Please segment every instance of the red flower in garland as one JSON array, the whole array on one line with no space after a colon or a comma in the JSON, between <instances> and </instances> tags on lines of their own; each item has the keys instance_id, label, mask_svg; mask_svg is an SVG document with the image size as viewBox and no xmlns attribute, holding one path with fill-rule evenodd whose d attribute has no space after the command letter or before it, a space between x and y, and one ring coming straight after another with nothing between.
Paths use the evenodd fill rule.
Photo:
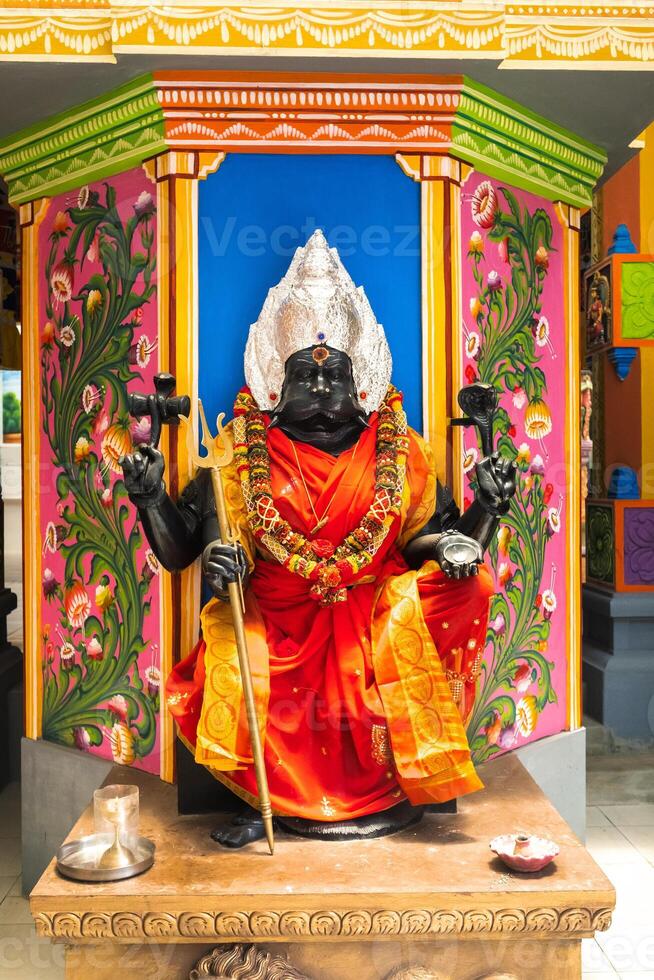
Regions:
<instances>
[{"instance_id":1,"label":"red flower in garland","mask_svg":"<svg viewBox=\"0 0 654 980\"><path fill-rule=\"evenodd\" d=\"M334 554L335 546L327 539L320 538L310 542L311 549L316 558L321 559L329 558Z\"/></svg>"}]
</instances>

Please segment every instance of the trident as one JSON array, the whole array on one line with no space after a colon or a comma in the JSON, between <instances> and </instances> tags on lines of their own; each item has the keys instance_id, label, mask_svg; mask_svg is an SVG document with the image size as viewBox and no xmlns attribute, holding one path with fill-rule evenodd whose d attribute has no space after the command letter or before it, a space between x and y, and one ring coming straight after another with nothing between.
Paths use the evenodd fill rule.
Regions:
<instances>
[{"instance_id":1,"label":"trident","mask_svg":"<svg viewBox=\"0 0 654 980\"><path fill-rule=\"evenodd\" d=\"M228 583L228 590L246 707L248 725L251 742L261 813L270 853L274 854L274 844L272 810L256 708L244 623L244 603L241 578L239 573L237 581ZM207 451L207 456L201 456L197 448L198 443L196 428L189 419L182 416L180 420L186 427L188 451L193 463L198 467L210 469L221 541L236 546L238 538L231 529L227 512L221 470L230 464L233 458L233 445L223 426L224 412L217 416L217 432L223 446L222 454L218 450L216 441L210 432L201 400L198 405L202 431L201 443Z\"/></svg>"}]
</instances>

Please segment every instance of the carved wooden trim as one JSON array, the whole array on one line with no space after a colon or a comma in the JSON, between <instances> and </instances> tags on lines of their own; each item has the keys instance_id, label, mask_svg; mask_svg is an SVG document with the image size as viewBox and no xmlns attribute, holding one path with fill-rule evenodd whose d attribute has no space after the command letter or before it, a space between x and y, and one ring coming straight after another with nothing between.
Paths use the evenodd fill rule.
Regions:
<instances>
[{"instance_id":1,"label":"carved wooden trim","mask_svg":"<svg viewBox=\"0 0 654 980\"><path fill-rule=\"evenodd\" d=\"M321 910L312 912L302 910L223 912L219 911L141 912L121 911L58 912L52 913L40 911L34 913L37 934L44 937L77 940L118 940L130 942L145 939L157 939L165 943L177 939L275 939L352 937L424 936L498 934L580 934L587 935L608 929L611 922L611 908L571 907L559 910L551 907L539 907L526 910L511 908L492 910L487 908L442 910L416 909L401 911L386 909Z\"/></svg>"}]
</instances>

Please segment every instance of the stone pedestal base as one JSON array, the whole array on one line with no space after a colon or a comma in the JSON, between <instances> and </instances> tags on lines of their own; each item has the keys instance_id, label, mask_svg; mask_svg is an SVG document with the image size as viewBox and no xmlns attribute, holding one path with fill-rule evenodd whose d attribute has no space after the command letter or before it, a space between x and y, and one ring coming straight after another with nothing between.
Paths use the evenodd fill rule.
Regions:
<instances>
[{"instance_id":1,"label":"stone pedestal base","mask_svg":"<svg viewBox=\"0 0 654 980\"><path fill-rule=\"evenodd\" d=\"M617 593L585 585L582 594L584 627L583 638L583 678L585 689L584 707L587 714L609 728L619 737L649 741L654 739L654 592Z\"/></svg>"},{"instance_id":2,"label":"stone pedestal base","mask_svg":"<svg viewBox=\"0 0 654 980\"><path fill-rule=\"evenodd\" d=\"M314 841L277 834L274 858L269 855L264 841L237 853L218 849L208 838L215 816L179 817L174 787L153 782L135 771L114 768L107 779L141 786L141 832L157 843L156 864L142 876L123 882L96 886L60 879L51 863L31 895L31 906L39 934L66 944L67 980L108 980L152 977L161 980L185 980L196 963L220 943L238 947L237 956L265 957L264 967L212 975L205 964L194 976L250 977L260 980L478 980L503 977L507 980L579 980L581 974L580 940L608 927L615 898L611 885L514 756L505 756L480 768L487 789L461 800L458 814L425 816L418 826L392 837L345 843ZM491 854L487 844L494 835L520 830L555 838L562 850L554 865L531 877L510 872ZM69 836L79 837L91 830L92 816L89 807ZM285 956L290 966L281 969L269 964L271 954Z\"/></svg>"}]
</instances>

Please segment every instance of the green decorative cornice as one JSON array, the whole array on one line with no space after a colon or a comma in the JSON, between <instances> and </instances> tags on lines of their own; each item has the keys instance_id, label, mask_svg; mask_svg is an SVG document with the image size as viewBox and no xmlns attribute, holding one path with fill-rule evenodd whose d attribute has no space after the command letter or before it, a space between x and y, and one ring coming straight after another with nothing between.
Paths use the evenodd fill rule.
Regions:
<instances>
[{"instance_id":1,"label":"green decorative cornice","mask_svg":"<svg viewBox=\"0 0 654 980\"><path fill-rule=\"evenodd\" d=\"M606 154L598 147L481 84L466 77L452 126L452 154L494 177L553 200L559 200L577 207L586 207L592 203L592 193L606 162Z\"/></svg>"},{"instance_id":2,"label":"green decorative cornice","mask_svg":"<svg viewBox=\"0 0 654 980\"><path fill-rule=\"evenodd\" d=\"M166 149L164 137L164 117L151 75L146 75L124 85L108 94L40 122L0 142L0 172L9 185L11 202L18 204L40 197L53 195L128 169Z\"/></svg>"},{"instance_id":3,"label":"green decorative cornice","mask_svg":"<svg viewBox=\"0 0 654 980\"><path fill-rule=\"evenodd\" d=\"M607 159L600 149L474 81L459 75L445 77L433 76L279 75L267 72L245 74L226 72L158 72L139 78L99 98L51 118L0 142L0 172L9 183L11 200L17 204L70 189L130 168L168 149L192 152L360 152L453 155L491 176L540 195L578 207L590 205L593 189Z\"/></svg>"}]
</instances>

